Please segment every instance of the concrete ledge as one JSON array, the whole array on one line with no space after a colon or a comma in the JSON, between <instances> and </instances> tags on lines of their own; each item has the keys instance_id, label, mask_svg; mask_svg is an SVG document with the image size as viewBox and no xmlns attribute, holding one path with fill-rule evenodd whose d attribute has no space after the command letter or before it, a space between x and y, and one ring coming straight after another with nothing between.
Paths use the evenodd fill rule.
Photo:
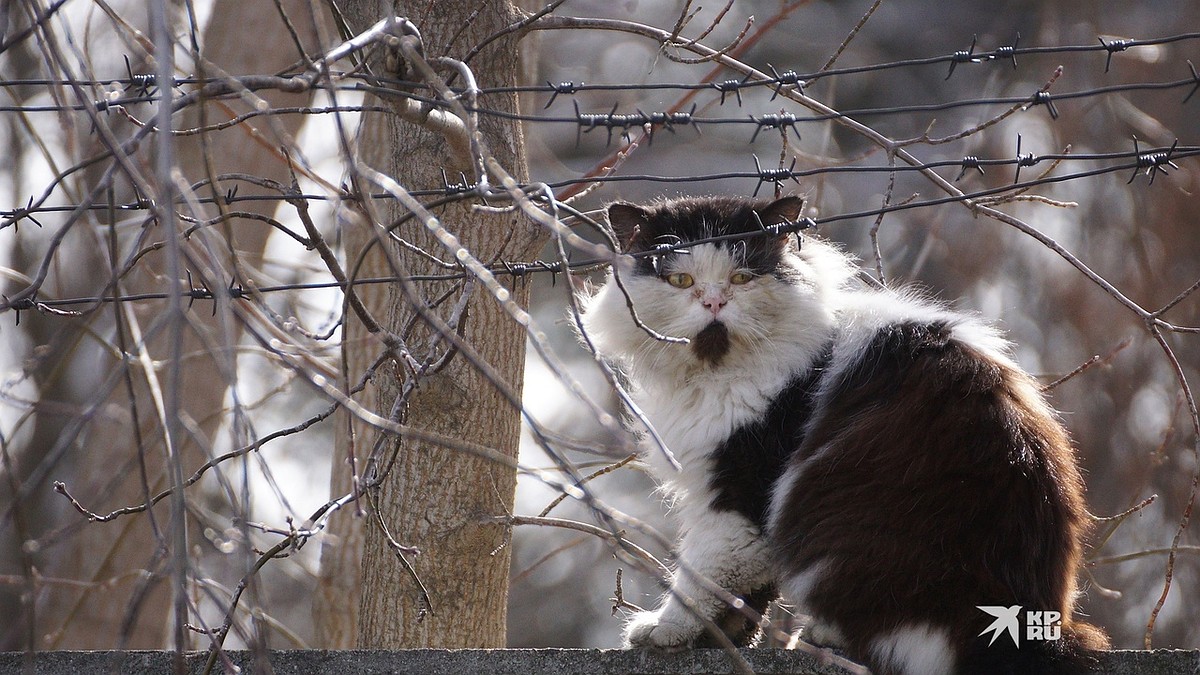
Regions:
<instances>
[{"instance_id":1,"label":"concrete ledge","mask_svg":"<svg viewBox=\"0 0 1200 675\"><path fill-rule=\"evenodd\" d=\"M674 654L661 654L643 651L559 649L446 650L421 649L396 651L364 650L335 651L313 650L271 651L264 655L268 664L256 664L252 652L228 651L226 656L245 673L289 675L370 674L455 675L495 674L500 675L711 675L733 673L728 656L719 650L706 649ZM172 653L159 651L104 652L67 652L34 653L0 653L0 675L105 675L111 673L126 675L161 675L171 672ZM1200 651L1157 650L1153 651L1115 651L1104 654L1100 672L1106 675L1200 675ZM768 649L748 649L740 651L758 674L831 675L846 672L802 652ZM187 655L188 672L195 674L203 672L207 654L196 653ZM213 672L223 672L219 665Z\"/></svg>"}]
</instances>

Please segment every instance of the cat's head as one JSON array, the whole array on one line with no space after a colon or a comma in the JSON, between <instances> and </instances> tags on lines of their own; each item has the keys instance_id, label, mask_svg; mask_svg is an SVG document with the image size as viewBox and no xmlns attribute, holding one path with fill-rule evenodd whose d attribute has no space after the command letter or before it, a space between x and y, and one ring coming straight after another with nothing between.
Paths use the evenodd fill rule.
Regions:
<instances>
[{"instance_id":1,"label":"cat's head","mask_svg":"<svg viewBox=\"0 0 1200 675\"><path fill-rule=\"evenodd\" d=\"M770 233L767 227L800 220L803 201L795 196L767 202L726 196L673 199L644 206L618 202L608 207L608 220L625 254L610 274L603 288L585 304L585 327L601 352L639 367L664 368L692 367L715 368L820 348L832 324L832 293L843 285L851 270L844 256L825 244L807 238L798 251L792 235ZM658 340L635 322L633 312L646 327L665 336L686 339L687 344ZM717 239L723 239L658 253L660 247Z\"/></svg>"}]
</instances>

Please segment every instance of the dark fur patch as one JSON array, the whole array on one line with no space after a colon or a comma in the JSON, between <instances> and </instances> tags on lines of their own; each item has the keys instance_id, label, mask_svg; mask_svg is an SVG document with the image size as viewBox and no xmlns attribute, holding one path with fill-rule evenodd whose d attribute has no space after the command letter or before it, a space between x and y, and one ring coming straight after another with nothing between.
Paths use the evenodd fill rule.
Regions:
<instances>
[{"instance_id":1,"label":"dark fur patch","mask_svg":"<svg viewBox=\"0 0 1200 675\"><path fill-rule=\"evenodd\" d=\"M725 324L718 321L713 321L696 335L691 341L691 347L694 354L698 359L713 366L717 366L731 348L731 340L729 332Z\"/></svg>"},{"instance_id":2,"label":"dark fur patch","mask_svg":"<svg viewBox=\"0 0 1200 675\"><path fill-rule=\"evenodd\" d=\"M813 407L813 397L829 358L831 348L827 348L808 372L797 377L778 394L763 417L738 429L715 450L711 456L713 465L709 484L714 493L711 508L720 511L738 512L765 531L765 520L772 488L782 473L789 458L801 446L805 427Z\"/></svg>"},{"instance_id":3,"label":"dark fur patch","mask_svg":"<svg viewBox=\"0 0 1200 675\"><path fill-rule=\"evenodd\" d=\"M1065 430L1038 402L1024 375L955 341L945 323L900 323L880 330L849 371L823 391L802 448L790 461L805 463L799 479L784 499L774 539L789 574L796 574L821 561L829 561L828 573L811 590L807 610L837 625L848 638L850 654L876 669L886 664L872 663L869 640L903 627L923 623L946 630L959 655L970 654L974 664L1003 660L1003 652L977 654L971 647L992 618L975 608L979 605L1022 606L1027 609L1061 611L1066 635L1075 631L1070 619L1085 516L1081 480Z\"/></svg>"},{"instance_id":4,"label":"dark fur patch","mask_svg":"<svg viewBox=\"0 0 1200 675\"><path fill-rule=\"evenodd\" d=\"M609 207L609 219L627 253L639 253L649 251L659 245L692 242L718 236L761 231L763 227L796 218L801 201L794 197L787 197L773 202L731 197L691 197L645 206L614 204ZM741 264L761 275L775 274L789 235L773 236L766 235L740 240L723 241L715 245L730 251ZM659 256L638 258L634 269L638 274L657 275L665 262L676 256L687 255L686 248Z\"/></svg>"}]
</instances>

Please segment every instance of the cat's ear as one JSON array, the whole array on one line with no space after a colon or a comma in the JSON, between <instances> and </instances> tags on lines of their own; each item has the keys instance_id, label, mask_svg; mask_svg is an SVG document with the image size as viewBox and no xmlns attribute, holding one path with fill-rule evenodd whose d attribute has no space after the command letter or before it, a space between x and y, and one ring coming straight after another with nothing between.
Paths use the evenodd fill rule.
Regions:
<instances>
[{"instance_id":1,"label":"cat's ear","mask_svg":"<svg viewBox=\"0 0 1200 675\"><path fill-rule=\"evenodd\" d=\"M766 206L757 210L760 222L765 227L798 221L801 217L805 202L803 198L795 196L786 196L772 202ZM787 246L789 235L785 233L773 238L776 245L781 249Z\"/></svg>"},{"instance_id":2,"label":"cat's ear","mask_svg":"<svg viewBox=\"0 0 1200 675\"><path fill-rule=\"evenodd\" d=\"M799 221L805 202L803 198L795 196L786 196L772 202L757 211L764 226L769 226Z\"/></svg>"},{"instance_id":3,"label":"cat's ear","mask_svg":"<svg viewBox=\"0 0 1200 675\"><path fill-rule=\"evenodd\" d=\"M609 204L607 211L608 221L614 233L623 252L628 252L634 239L649 221L649 213L637 205L620 202Z\"/></svg>"}]
</instances>

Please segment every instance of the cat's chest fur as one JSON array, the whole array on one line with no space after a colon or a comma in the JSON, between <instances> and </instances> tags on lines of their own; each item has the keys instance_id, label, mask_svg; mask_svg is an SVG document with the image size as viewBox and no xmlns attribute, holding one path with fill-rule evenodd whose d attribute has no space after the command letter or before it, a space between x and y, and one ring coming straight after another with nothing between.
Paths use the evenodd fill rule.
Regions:
<instances>
[{"instance_id":1,"label":"cat's chest fur","mask_svg":"<svg viewBox=\"0 0 1200 675\"><path fill-rule=\"evenodd\" d=\"M634 397L666 445L671 449L682 468L677 472L669 464L664 454L655 447L647 447L644 455L657 475L663 479L669 489L696 499L709 492L715 452L736 432L763 419L772 403L789 383L800 376L799 367L787 368L765 367L773 364L764 362L761 367L740 370L698 373L688 378L667 376L646 378L634 393Z\"/></svg>"}]
</instances>

